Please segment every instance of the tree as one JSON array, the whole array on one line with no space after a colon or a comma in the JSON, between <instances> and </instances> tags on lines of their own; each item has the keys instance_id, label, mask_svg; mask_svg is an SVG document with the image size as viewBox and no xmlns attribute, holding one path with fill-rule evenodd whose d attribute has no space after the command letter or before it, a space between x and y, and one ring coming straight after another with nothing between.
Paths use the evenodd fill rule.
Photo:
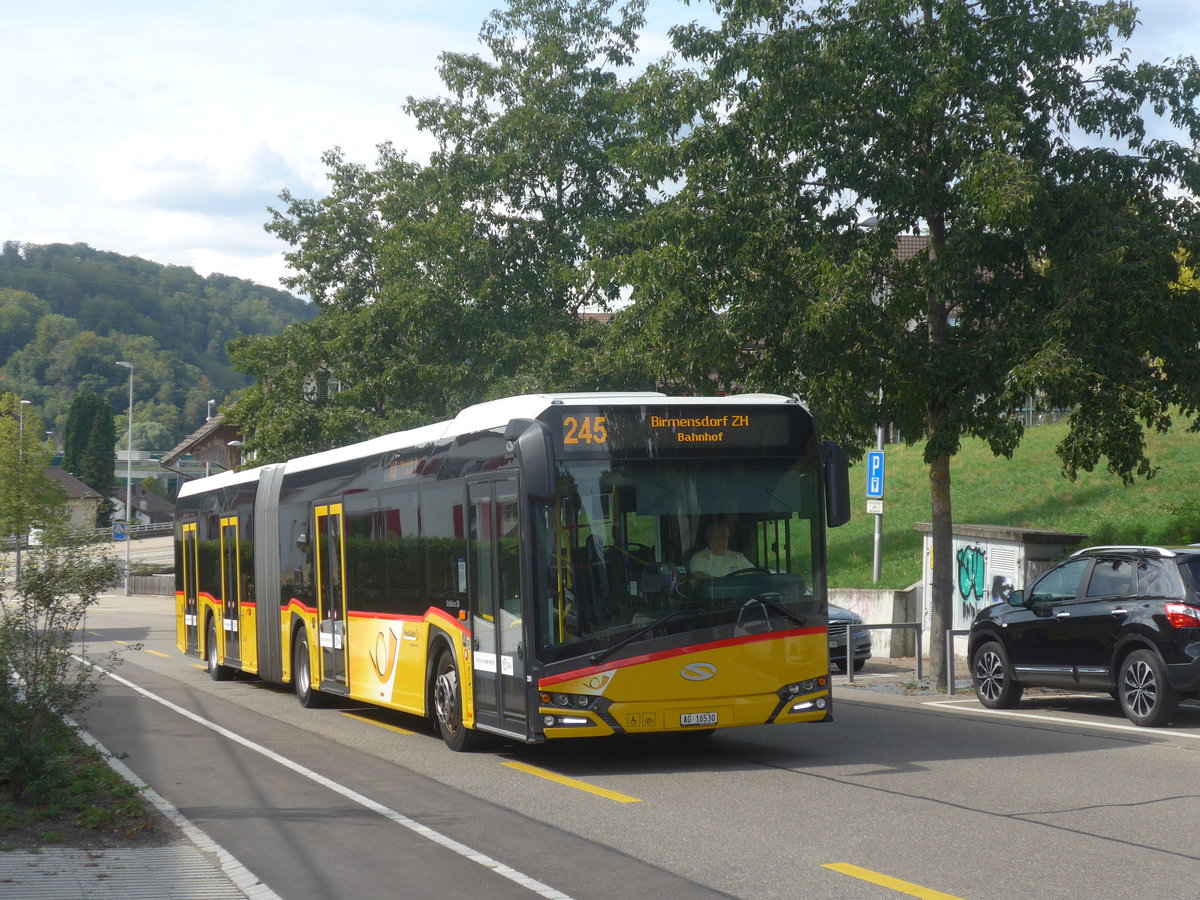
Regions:
<instances>
[{"instance_id":1,"label":"tree","mask_svg":"<svg viewBox=\"0 0 1200 900\"><path fill-rule=\"evenodd\" d=\"M635 0L611 14L612 0L513 0L484 23L480 37L489 55L444 54L440 73L451 97L409 101L408 110L439 143L428 165L422 167L383 144L375 169L347 162L337 150L325 155L333 191L319 202L282 194L286 206L267 227L295 248L287 257L297 276L288 285L305 290L324 309L320 326L296 328L279 340L241 340L231 345L235 363L258 366L253 357L280 359L268 346L306 346L293 385L324 371L345 387L341 395L319 403L301 404L295 393L268 404L259 385L249 391L230 416L257 429L247 448L257 449L276 407L297 448L344 434L348 411L373 429L436 419L489 396L578 385L572 373L581 347L595 346L595 333L577 314L584 307L602 305L619 295L616 281L587 277L594 230L604 221L626 218L646 203L641 185L617 160L617 151L627 143L622 105L628 96L616 71L631 64L643 3ZM291 376L275 374L270 381L282 387ZM623 374L611 369L607 377L617 382Z\"/></svg>"},{"instance_id":2,"label":"tree","mask_svg":"<svg viewBox=\"0 0 1200 900\"><path fill-rule=\"evenodd\" d=\"M77 477L106 499L115 487L115 453L116 429L112 410L103 398L91 392L84 392L77 395L71 405L64 434L64 451L62 467ZM108 515L102 503L103 516Z\"/></svg>"},{"instance_id":3,"label":"tree","mask_svg":"<svg viewBox=\"0 0 1200 900\"><path fill-rule=\"evenodd\" d=\"M703 364L693 345L743 385L801 393L833 434L861 448L877 425L896 424L908 440L922 443L929 468L934 557L933 632L939 638L952 619L951 461L965 436L981 437L997 454L1011 454L1023 432L1012 412L1032 396L1037 405L1073 408L1069 434L1058 449L1068 477L1106 461L1124 479L1153 474L1144 446L1145 429L1166 429L1174 416L1194 417L1200 404L1200 303L1194 286L1179 285L1179 248L1193 255L1200 246L1200 162L1192 149L1150 133L1147 115L1164 115L1193 142L1200 138L1200 70L1193 59L1134 65L1114 44L1134 30L1136 11L1129 3L1076 0L825 0L810 4L765 0L718 0L719 28L687 27L675 31L676 48L694 68L655 76L672 87L668 112L680 128L643 154L680 188L639 224L644 246L624 261L636 302L625 318L645 324L641 354L653 354L666 335L678 334L673 354L657 357L669 374L695 379ZM903 237L919 231L925 248L912 255L898 252ZM934 680L941 684L946 658L935 641Z\"/></svg>"},{"instance_id":4,"label":"tree","mask_svg":"<svg viewBox=\"0 0 1200 900\"><path fill-rule=\"evenodd\" d=\"M49 463L51 455L43 439L42 421L31 405L23 403L15 394L5 394L0 397L0 538L26 537L32 529L43 529L54 520L66 498L60 486L43 473Z\"/></svg>"}]
</instances>

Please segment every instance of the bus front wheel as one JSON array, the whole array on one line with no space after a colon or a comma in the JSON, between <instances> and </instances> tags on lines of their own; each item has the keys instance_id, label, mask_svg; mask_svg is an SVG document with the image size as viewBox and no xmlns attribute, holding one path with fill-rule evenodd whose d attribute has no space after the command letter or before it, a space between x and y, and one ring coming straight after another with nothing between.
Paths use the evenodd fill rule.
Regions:
<instances>
[{"instance_id":1,"label":"bus front wheel","mask_svg":"<svg viewBox=\"0 0 1200 900\"><path fill-rule=\"evenodd\" d=\"M464 751L469 749L475 744L474 735L463 723L461 685L455 659L449 650L443 648L438 657L434 672L433 697L434 712L441 736L450 749L456 751Z\"/></svg>"}]
</instances>

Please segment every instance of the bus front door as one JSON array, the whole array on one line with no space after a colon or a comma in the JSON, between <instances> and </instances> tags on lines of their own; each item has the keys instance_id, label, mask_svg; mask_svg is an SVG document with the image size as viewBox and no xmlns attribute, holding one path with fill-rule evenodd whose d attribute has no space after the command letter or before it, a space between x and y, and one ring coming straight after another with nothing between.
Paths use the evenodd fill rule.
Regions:
<instances>
[{"instance_id":1,"label":"bus front door","mask_svg":"<svg viewBox=\"0 0 1200 900\"><path fill-rule=\"evenodd\" d=\"M343 528L343 506L338 503L318 506L315 510L315 544L316 576L320 657L320 691L342 695L348 692L346 657L346 609Z\"/></svg>"},{"instance_id":2,"label":"bus front door","mask_svg":"<svg viewBox=\"0 0 1200 900\"><path fill-rule=\"evenodd\" d=\"M469 482L469 600L473 633L473 674L476 723L484 728L526 739L528 727L524 682L525 675L520 573L521 551L516 477L506 477Z\"/></svg>"}]
</instances>

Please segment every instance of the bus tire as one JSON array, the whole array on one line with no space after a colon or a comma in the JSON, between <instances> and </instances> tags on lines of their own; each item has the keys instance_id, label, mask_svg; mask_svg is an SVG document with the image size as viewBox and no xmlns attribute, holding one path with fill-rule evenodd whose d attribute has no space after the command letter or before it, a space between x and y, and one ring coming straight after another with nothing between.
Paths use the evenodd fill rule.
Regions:
<instances>
[{"instance_id":1,"label":"bus tire","mask_svg":"<svg viewBox=\"0 0 1200 900\"><path fill-rule=\"evenodd\" d=\"M218 658L217 632L214 619L210 617L207 622L205 651L206 667L211 679L215 681L222 681L229 680L234 672L231 668L219 664Z\"/></svg>"},{"instance_id":2,"label":"bus tire","mask_svg":"<svg viewBox=\"0 0 1200 900\"><path fill-rule=\"evenodd\" d=\"M315 708L321 705L321 693L314 689L312 683L312 671L307 634L304 629L298 629L293 640L293 657L292 680L299 703L303 708Z\"/></svg>"},{"instance_id":3,"label":"bus tire","mask_svg":"<svg viewBox=\"0 0 1200 900\"><path fill-rule=\"evenodd\" d=\"M443 648L438 655L433 674L433 711L442 738L450 749L457 752L467 751L476 745L476 735L463 724L461 683L455 659L450 650Z\"/></svg>"}]
</instances>

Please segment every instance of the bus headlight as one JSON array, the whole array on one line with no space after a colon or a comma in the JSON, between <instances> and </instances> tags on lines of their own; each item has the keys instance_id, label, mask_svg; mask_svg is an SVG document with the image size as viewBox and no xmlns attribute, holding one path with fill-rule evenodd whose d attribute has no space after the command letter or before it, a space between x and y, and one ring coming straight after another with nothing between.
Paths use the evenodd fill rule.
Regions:
<instances>
[{"instance_id":1,"label":"bus headlight","mask_svg":"<svg viewBox=\"0 0 1200 900\"><path fill-rule=\"evenodd\" d=\"M813 700L805 700L794 703L788 711L793 714L808 712L815 710L824 710L827 706L827 701L825 697L820 697Z\"/></svg>"},{"instance_id":2,"label":"bus headlight","mask_svg":"<svg viewBox=\"0 0 1200 900\"><path fill-rule=\"evenodd\" d=\"M822 676L817 678L791 683L780 688L775 694L783 700L788 700L797 696L810 694L824 689L827 685L827 678Z\"/></svg>"},{"instance_id":3,"label":"bus headlight","mask_svg":"<svg viewBox=\"0 0 1200 900\"><path fill-rule=\"evenodd\" d=\"M588 709L594 706L597 698L591 695L559 693L549 693L543 692L540 696L542 705L566 708Z\"/></svg>"},{"instance_id":4,"label":"bus headlight","mask_svg":"<svg viewBox=\"0 0 1200 900\"><path fill-rule=\"evenodd\" d=\"M546 728L563 727L595 727L597 724L590 719L580 716L562 715L544 715L543 722Z\"/></svg>"}]
</instances>

